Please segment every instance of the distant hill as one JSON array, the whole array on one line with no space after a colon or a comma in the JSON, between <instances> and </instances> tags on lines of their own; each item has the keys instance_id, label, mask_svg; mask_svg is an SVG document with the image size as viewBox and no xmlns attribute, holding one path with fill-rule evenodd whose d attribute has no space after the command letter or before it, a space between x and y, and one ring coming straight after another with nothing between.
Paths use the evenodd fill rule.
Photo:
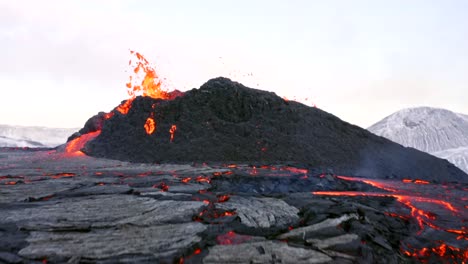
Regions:
<instances>
[{"instance_id":1,"label":"distant hill","mask_svg":"<svg viewBox=\"0 0 468 264\"><path fill-rule=\"evenodd\" d=\"M55 147L62 144L66 142L67 138L76 131L76 129L64 128L54 128L42 127L24 126L0 125L0 147Z\"/></svg>"},{"instance_id":2,"label":"distant hill","mask_svg":"<svg viewBox=\"0 0 468 264\"><path fill-rule=\"evenodd\" d=\"M468 116L443 109L427 107L420 107L416 108L410 108L401 110L387 117L367 129L377 135L382 136L400 144L433 154L438 157L443 158L448 160L466 172L468 172Z\"/></svg>"}]
</instances>

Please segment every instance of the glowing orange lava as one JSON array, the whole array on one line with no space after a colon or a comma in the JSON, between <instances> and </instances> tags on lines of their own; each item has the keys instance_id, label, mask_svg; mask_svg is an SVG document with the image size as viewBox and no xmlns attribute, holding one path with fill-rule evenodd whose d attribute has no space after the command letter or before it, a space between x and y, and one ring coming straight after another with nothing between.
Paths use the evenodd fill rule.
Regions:
<instances>
[{"instance_id":1,"label":"glowing orange lava","mask_svg":"<svg viewBox=\"0 0 468 264\"><path fill-rule=\"evenodd\" d=\"M84 155L84 154L81 150L86 144L86 143L95 138L99 135L101 131L94 131L96 132L91 132L80 136L67 143L66 147L65 149L66 153L78 155Z\"/></svg>"},{"instance_id":2,"label":"glowing orange lava","mask_svg":"<svg viewBox=\"0 0 468 264\"><path fill-rule=\"evenodd\" d=\"M116 108L117 111L124 115L126 115L129 111L132 105L132 103L135 98L136 97L131 97L133 98L130 98L117 107Z\"/></svg>"},{"instance_id":3,"label":"glowing orange lava","mask_svg":"<svg viewBox=\"0 0 468 264\"><path fill-rule=\"evenodd\" d=\"M174 135L177 129L177 126L176 125L172 125L169 131L170 133L170 142L173 142L174 138Z\"/></svg>"},{"instance_id":4,"label":"glowing orange lava","mask_svg":"<svg viewBox=\"0 0 468 264\"><path fill-rule=\"evenodd\" d=\"M217 197L217 201L218 203L222 203L227 201L231 198L230 197L229 195L218 195Z\"/></svg>"},{"instance_id":5,"label":"glowing orange lava","mask_svg":"<svg viewBox=\"0 0 468 264\"><path fill-rule=\"evenodd\" d=\"M183 178L181 181L181 182L186 183L187 183L192 180L191 179L190 177L185 177L187 178Z\"/></svg>"},{"instance_id":6,"label":"glowing orange lava","mask_svg":"<svg viewBox=\"0 0 468 264\"><path fill-rule=\"evenodd\" d=\"M219 235L216 238L217 243L220 245L235 245L244 243L250 240L251 240L251 236L245 235L241 235L237 234L233 231L229 231L228 233Z\"/></svg>"},{"instance_id":7,"label":"glowing orange lava","mask_svg":"<svg viewBox=\"0 0 468 264\"><path fill-rule=\"evenodd\" d=\"M428 181L416 179L414 182L416 184L428 184L431 182Z\"/></svg>"},{"instance_id":8,"label":"glowing orange lava","mask_svg":"<svg viewBox=\"0 0 468 264\"><path fill-rule=\"evenodd\" d=\"M155 120L151 117L148 117L144 125L144 128L147 134L150 135L156 130L156 124Z\"/></svg>"},{"instance_id":9,"label":"glowing orange lava","mask_svg":"<svg viewBox=\"0 0 468 264\"><path fill-rule=\"evenodd\" d=\"M362 182L370 185L380 189L386 190L390 192L396 192L396 189L391 188L389 187L385 184L376 180L372 180L360 178L344 176L337 176L337 178L348 181L353 181Z\"/></svg>"},{"instance_id":10,"label":"glowing orange lava","mask_svg":"<svg viewBox=\"0 0 468 264\"><path fill-rule=\"evenodd\" d=\"M114 110L124 115L128 114L137 95L146 96L156 99L172 100L184 94L184 93L177 90L169 92L162 90L162 83L153 66L151 66L149 62L141 53L133 51L129 52L136 57L136 61L133 67L134 76L129 76L129 82L125 84L130 98L125 101L115 108ZM66 151L69 155L78 156L84 155L84 153L80 151L88 141L92 140L100 134L100 130L80 136L67 144ZM147 134L150 135L156 131L156 122L152 116L146 120L144 127ZM116 113L113 111L103 115L104 120L110 119ZM171 142L173 141L176 128L174 124L170 129L171 137ZM128 64L132 66L132 60L130 60Z\"/></svg>"},{"instance_id":11,"label":"glowing orange lava","mask_svg":"<svg viewBox=\"0 0 468 264\"><path fill-rule=\"evenodd\" d=\"M408 249L402 249L402 251L405 255L422 260L431 256L431 253L441 257L451 258L454 263L466 263L468 260L468 249L462 249L448 245L439 240L438 246L430 248L415 249L408 245ZM464 262L456 262L460 260Z\"/></svg>"},{"instance_id":12,"label":"glowing orange lava","mask_svg":"<svg viewBox=\"0 0 468 264\"><path fill-rule=\"evenodd\" d=\"M105 121L106 120L111 118L112 116L113 118L114 112L108 112L110 113L105 113L104 116Z\"/></svg>"},{"instance_id":13,"label":"glowing orange lava","mask_svg":"<svg viewBox=\"0 0 468 264\"><path fill-rule=\"evenodd\" d=\"M390 193L380 192L339 191L321 191L313 192L314 195L341 196L358 196L381 197L392 197L405 206L410 209L410 216L404 216L394 213L386 213L387 216L398 217L407 220L411 218L415 220L420 229L417 234L421 234L426 226L436 230L440 230L458 235L457 240L463 239L468 240L468 232L464 226L460 229L448 228L443 228L435 224L437 215L431 212L423 210L417 207L420 203L427 203L435 205L449 211L454 215L460 214L460 210L456 208L453 204L445 200L414 195L413 193L398 191L393 183L381 180L367 179L344 176L336 176L342 180L363 182L370 185L389 192ZM440 241L439 246L435 247L418 249L410 248L402 248L402 252L408 256L420 259L428 258L433 254L446 258L453 258L457 260L468 260L468 251L448 245ZM402 183L429 184L429 181L419 180L413 180L403 179Z\"/></svg>"},{"instance_id":14,"label":"glowing orange lava","mask_svg":"<svg viewBox=\"0 0 468 264\"><path fill-rule=\"evenodd\" d=\"M140 52L130 51L131 55L135 55L136 59L133 70L134 76L129 76L129 81L126 85L128 93L131 99L132 99L139 95L146 97L150 97L156 99L160 99L171 100L179 96L183 95L183 93L179 91L175 90L171 92L168 92L162 89L162 83L161 79L156 72L154 68L149 62ZM130 66L132 63L132 59L129 62Z\"/></svg>"}]
</instances>

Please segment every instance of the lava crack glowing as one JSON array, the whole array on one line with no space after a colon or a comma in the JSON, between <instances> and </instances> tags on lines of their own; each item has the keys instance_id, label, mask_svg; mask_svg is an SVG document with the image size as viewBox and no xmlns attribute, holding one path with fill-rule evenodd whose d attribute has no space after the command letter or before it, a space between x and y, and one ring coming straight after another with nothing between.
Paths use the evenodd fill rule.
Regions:
<instances>
[{"instance_id":1,"label":"lava crack glowing","mask_svg":"<svg viewBox=\"0 0 468 264\"><path fill-rule=\"evenodd\" d=\"M456 235L456 240L468 240L468 232L466 227L462 226L461 228L443 227L444 220L437 221L439 216L438 214L431 211L446 210L451 215L455 217L464 218L462 214L464 210L462 205L456 204L452 201L448 201L446 196L436 197L426 197L412 188L407 188L404 184L421 184L426 186L431 183L421 180L402 180L401 182L381 180L368 179L344 176L337 176L337 178L348 181L362 182L387 192L370 192L348 191L319 191L311 192L315 195L326 196L340 196L387 197L393 197L400 203L409 209L409 215L405 216L398 213L390 212L386 212L387 215L407 220L412 219L419 227L418 235L422 234L426 228L450 233ZM463 259L464 261L468 260L468 249L461 249L444 243L439 241L437 246L430 248L414 248L409 245L404 245L401 250L405 255L419 259L423 261L428 258L433 254L438 256L456 260ZM432 208L430 212L426 208Z\"/></svg>"}]
</instances>

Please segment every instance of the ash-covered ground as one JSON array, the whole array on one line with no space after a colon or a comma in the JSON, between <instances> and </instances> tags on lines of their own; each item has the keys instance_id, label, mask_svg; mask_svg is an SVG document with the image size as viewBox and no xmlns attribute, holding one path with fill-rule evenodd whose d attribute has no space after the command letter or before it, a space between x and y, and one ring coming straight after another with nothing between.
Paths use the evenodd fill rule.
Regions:
<instances>
[{"instance_id":1,"label":"ash-covered ground","mask_svg":"<svg viewBox=\"0 0 468 264\"><path fill-rule=\"evenodd\" d=\"M0 149L0 263L415 263L463 263L468 261L467 210L468 185L464 184L427 182L422 180L381 180L336 175L311 167L292 167L287 164L240 164L226 163L152 164L134 163L90 157L77 153L63 153L53 150Z\"/></svg>"},{"instance_id":2,"label":"ash-covered ground","mask_svg":"<svg viewBox=\"0 0 468 264\"><path fill-rule=\"evenodd\" d=\"M279 162L292 162L301 166L310 166L327 170L332 169L336 174L357 175L373 178L418 178L443 182L468 182L468 176L449 162L411 148L407 148L371 133L364 129L345 122L323 110L280 98L273 93L249 88L225 78L217 78L208 81L198 89L194 89L172 100L154 99L150 97L138 97L132 101L130 110L124 114L116 110L108 114L102 114L90 119L79 133L83 134L99 131L99 135L85 145L84 152L91 156L138 162L182 162L235 161L241 163L256 161L267 164ZM154 132L148 134L145 128L148 118L153 118Z\"/></svg>"}]
</instances>

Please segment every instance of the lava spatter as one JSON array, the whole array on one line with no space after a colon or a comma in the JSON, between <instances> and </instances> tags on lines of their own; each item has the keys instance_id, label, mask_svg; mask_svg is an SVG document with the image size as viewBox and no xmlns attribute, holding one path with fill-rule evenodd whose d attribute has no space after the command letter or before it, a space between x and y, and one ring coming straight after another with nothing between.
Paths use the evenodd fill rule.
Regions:
<instances>
[{"instance_id":1,"label":"lava spatter","mask_svg":"<svg viewBox=\"0 0 468 264\"><path fill-rule=\"evenodd\" d=\"M133 102L137 96L150 97L154 99L172 100L184 94L184 93L177 90L167 91L162 88L162 80L157 74L155 69L141 53L133 51L130 51L131 55L135 55L136 59L134 63L130 59L129 64L132 68L133 75L129 76L129 80L126 84L127 91L130 97L110 112L102 115L103 122L113 117L116 111L117 112L123 115L127 115L131 108ZM84 134L67 143L66 152L72 155L77 156L84 155L84 153L80 151L86 144L86 143L99 136L101 131L100 128L96 131ZM154 118L154 112L152 112L150 116L146 120L143 127L145 131L148 135L152 135L156 130L156 121ZM174 133L177 128L174 124L170 130L170 141L174 141Z\"/></svg>"}]
</instances>

